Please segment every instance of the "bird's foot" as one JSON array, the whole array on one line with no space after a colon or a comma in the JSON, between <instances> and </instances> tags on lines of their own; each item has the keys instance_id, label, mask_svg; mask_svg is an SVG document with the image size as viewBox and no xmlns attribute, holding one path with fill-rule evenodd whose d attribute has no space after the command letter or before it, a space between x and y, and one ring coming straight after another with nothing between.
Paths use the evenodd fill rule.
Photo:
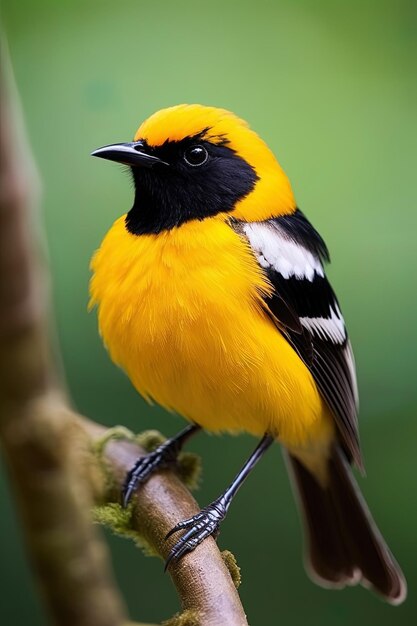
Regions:
<instances>
[{"instance_id":1,"label":"bird's foot","mask_svg":"<svg viewBox=\"0 0 417 626\"><path fill-rule=\"evenodd\" d=\"M181 530L187 530L184 534L176 543L171 550L165 564L165 571L172 561L178 561L186 554L192 551L209 536L212 535L216 538L219 531L220 524L225 517L230 503L224 496L222 496L203 509L196 515L186 520L179 522L175 527L170 530L164 539L167 539L175 533Z\"/></svg>"},{"instance_id":2,"label":"bird's foot","mask_svg":"<svg viewBox=\"0 0 417 626\"><path fill-rule=\"evenodd\" d=\"M127 506L134 492L138 486L146 481L156 470L167 467L175 463L181 448L178 441L174 439L167 441L160 445L153 451L144 456L139 459L127 475L122 492L122 497L123 507Z\"/></svg>"},{"instance_id":3,"label":"bird's foot","mask_svg":"<svg viewBox=\"0 0 417 626\"><path fill-rule=\"evenodd\" d=\"M127 475L122 492L122 502L124 507L127 506L136 488L143 483L157 470L175 464L179 453L185 443L190 437L202 428L196 424L190 424L177 434L160 445L153 451L139 459Z\"/></svg>"}]
</instances>

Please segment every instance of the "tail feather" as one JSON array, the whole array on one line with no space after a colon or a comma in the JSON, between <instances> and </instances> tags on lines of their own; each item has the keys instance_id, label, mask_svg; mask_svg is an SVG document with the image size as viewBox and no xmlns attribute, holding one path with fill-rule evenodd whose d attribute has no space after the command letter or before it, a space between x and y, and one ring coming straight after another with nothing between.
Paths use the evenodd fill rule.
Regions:
<instances>
[{"instance_id":1,"label":"tail feather","mask_svg":"<svg viewBox=\"0 0 417 626\"><path fill-rule=\"evenodd\" d=\"M376 526L362 495L353 477L349 464L340 448L335 446L329 461L327 486L323 487L306 467L295 456L289 455L289 468L294 478L294 483L299 496L307 540L308 561L307 566L310 574L315 581L325 586L341 587L359 583L372 588L392 604L400 604L406 597L406 582L401 570Z\"/></svg>"}]
</instances>

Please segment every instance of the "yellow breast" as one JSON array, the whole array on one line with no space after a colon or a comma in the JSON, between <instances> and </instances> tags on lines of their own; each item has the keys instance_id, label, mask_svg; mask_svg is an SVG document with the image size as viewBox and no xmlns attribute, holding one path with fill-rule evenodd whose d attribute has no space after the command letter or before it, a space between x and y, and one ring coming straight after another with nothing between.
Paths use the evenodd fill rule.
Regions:
<instances>
[{"instance_id":1,"label":"yellow breast","mask_svg":"<svg viewBox=\"0 0 417 626\"><path fill-rule=\"evenodd\" d=\"M261 436L266 431L274 432L286 445L297 446L309 439L320 438L333 428L310 372L264 312L262 298L271 288L247 245L226 222L222 214L214 218L188 222L177 228L154 235L134 236L125 229L124 216L115 222L92 260L91 303L98 306L99 328L112 359L124 369L139 392L149 400L153 400L210 430L247 431Z\"/></svg>"}]
</instances>

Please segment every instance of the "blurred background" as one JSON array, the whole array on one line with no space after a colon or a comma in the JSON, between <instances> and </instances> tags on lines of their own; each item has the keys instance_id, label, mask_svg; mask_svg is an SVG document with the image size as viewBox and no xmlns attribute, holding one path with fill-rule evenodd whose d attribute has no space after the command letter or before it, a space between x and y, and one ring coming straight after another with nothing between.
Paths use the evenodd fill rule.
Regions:
<instances>
[{"instance_id":1,"label":"blurred background","mask_svg":"<svg viewBox=\"0 0 417 626\"><path fill-rule=\"evenodd\" d=\"M154 427L171 436L183 425L182 420L144 403L124 375L110 362L97 334L95 313L87 314L89 259L114 219L131 207L132 191L128 176L116 165L89 158L94 147L130 139L141 121L158 108L182 102L199 102L229 108L244 118L268 141L293 183L298 204L322 234L331 249L333 264L328 271L341 301L356 354L361 398L361 432L368 478L359 481L379 525L408 577L409 598L403 606L393 609L360 587L331 593L313 585L303 572L300 525L278 447L269 453L238 496L221 531L219 546L233 551L242 570L241 596L251 625L409 625L417 614L416 466L417 414L416 354L417 339L416 80L416 5L412 0L290 1L191 1L96 0L3 0L3 16L29 133L44 185L43 212L53 278L54 302L68 384L77 408L83 413L109 426L119 423L138 431ZM44 618L28 567L4 472L0 484L2 506L0 541L0 623L43 625ZM133 618L154 623L169 618L179 607L169 577L163 575L162 561L145 557L126 540L109 538L117 577ZM187 446L204 458L203 482L196 496L202 506L211 501L224 488L254 446L252 438L200 435Z\"/></svg>"}]
</instances>

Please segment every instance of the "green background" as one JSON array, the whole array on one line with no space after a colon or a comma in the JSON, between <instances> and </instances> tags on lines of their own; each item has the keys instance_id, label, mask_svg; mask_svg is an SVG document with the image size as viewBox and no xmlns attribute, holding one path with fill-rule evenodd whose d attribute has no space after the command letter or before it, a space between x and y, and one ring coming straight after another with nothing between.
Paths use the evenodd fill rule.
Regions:
<instances>
[{"instance_id":1,"label":"green background","mask_svg":"<svg viewBox=\"0 0 417 626\"><path fill-rule=\"evenodd\" d=\"M390 607L360 587L335 593L315 587L306 577L302 568L300 526L278 448L269 453L240 493L223 528L218 544L235 552L243 573L241 596L251 624L321 625L411 624L417 615L416 467L417 413L416 356L416 226L416 4L411 1L233 1L225 2L62 0L10 0L3 2L3 14L30 137L44 184L43 208L52 270L57 322L69 386L78 410L110 426L118 422L138 431L153 427L172 435L184 422L142 402L123 373L111 364L97 335L95 314L86 314L89 258L114 219L131 206L132 188L118 166L89 158L90 150L107 143L130 140L139 123L156 109L181 102L200 102L229 108L247 120L267 140L292 180L298 204L324 236L334 258L329 273L342 304L355 350L361 396L361 431L368 478L360 481L375 516L405 572L409 583L409 600L399 608ZM0 484L2 505L0 543L0 623L41 625L45 621L30 575L5 477ZM155 622L170 617L178 608L176 596L159 560L145 557L125 540L109 539L117 576L133 618ZM212 500L227 483L256 443L249 436L216 438L201 434L188 446L204 457L204 481L197 495L201 506Z\"/></svg>"}]
</instances>

